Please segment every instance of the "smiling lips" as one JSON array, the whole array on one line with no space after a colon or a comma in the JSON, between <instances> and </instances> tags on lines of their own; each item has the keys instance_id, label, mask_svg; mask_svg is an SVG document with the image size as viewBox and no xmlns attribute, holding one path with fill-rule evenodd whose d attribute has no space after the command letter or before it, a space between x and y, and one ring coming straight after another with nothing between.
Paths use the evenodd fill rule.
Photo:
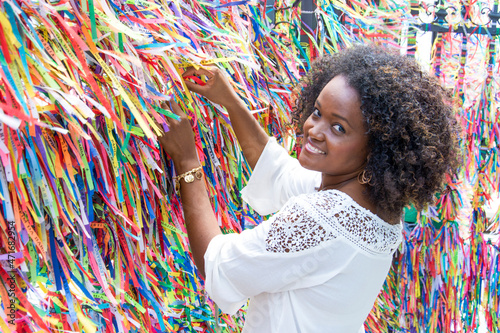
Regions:
<instances>
[{"instance_id":1,"label":"smiling lips","mask_svg":"<svg viewBox=\"0 0 500 333\"><path fill-rule=\"evenodd\" d=\"M309 142L307 142L304 148L310 152L313 153L319 154L326 155L326 152L322 151L315 147Z\"/></svg>"}]
</instances>

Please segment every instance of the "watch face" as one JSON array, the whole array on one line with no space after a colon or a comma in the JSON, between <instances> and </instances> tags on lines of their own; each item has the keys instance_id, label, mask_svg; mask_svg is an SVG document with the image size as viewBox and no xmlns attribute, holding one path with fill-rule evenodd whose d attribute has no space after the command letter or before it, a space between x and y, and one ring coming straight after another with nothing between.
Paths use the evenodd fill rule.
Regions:
<instances>
[{"instance_id":1,"label":"watch face","mask_svg":"<svg viewBox=\"0 0 500 333\"><path fill-rule=\"evenodd\" d=\"M186 183L190 183L194 181L194 176L191 174L187 175L184 178L186 182Z\"/></svg>"}]
</instances>

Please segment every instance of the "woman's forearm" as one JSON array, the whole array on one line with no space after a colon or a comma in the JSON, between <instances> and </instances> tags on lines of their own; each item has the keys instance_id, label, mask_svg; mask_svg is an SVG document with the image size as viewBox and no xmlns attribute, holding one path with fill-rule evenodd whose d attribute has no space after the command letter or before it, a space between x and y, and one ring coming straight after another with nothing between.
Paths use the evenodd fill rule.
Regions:
<instances>
[{"instance_id":1,"label":"woman's forearm","mask_svg":"<svg viewBox=\"0 0 500 333\"><path fill-rule=\"evenodd\" d=\"M221 234L205 185L204 180L195 180L191 183L187 183L183 180L179 179L180 185L180 193L186 228L194 261L201 275L205 277L204 255L212 238ZM240 98L236 96L231 102L225 105L230 117L233 129L244 155L248 162L251 168L254 168L269 139L268 136ZM197 158L191 157L187 159L177 159L174 163L178 175L200 166L200 162Z\"/></svg>"},{"instance_id":2,"label":"woman's forearm","mask_svg":"<svg viewBox=\"0 0 500 333\"><path fill-rule=\"evenodd\" d=\"M238 96L231 100L231 103L224 105L229 115L234 132L246 159L252 169L254 168L269 139L269 137L256 119L250 112L244 103Z\"/></svg>"},{"instance_id":3,"label":"woman's forearm","mask_svg":"<svg viewBox=\"0 0 500 333\"><path fill-rule=\"evenodd\" d=\"M208 246L213 237L221 234L221 232L214 214L205 185L203 178L200 180L196 179L191 183L187 183L183 180L180 180L180 192L186 228L194 261L201 275L205 278L204 263L204 256ZM186 172L200 166L199 160L185 161L180 163L176 163L175 167L179 174Z\"/></svg>"},{"instance_id":4,"label":"woman's forearm","mask_svg":"<svg viewBox=\"0 0 500 333\"><path fill-rule=\"evenodd\" d=\"M212 238L221 233L218 225L205 187L205 183L203 178L197 179L196 174L191 174L191 178L192 182L187 183L183 177L177 179L180 185L180 193L186 228L194 261L201 275L204 276L204 256L207 248ZM167 120L169 127L169 131L163 134L158 138L161 145L165 152L170 156L173 161L177 175L182 175L195 169L201 166L198 156L194 137L190 121L187 116L176 103L172 103L172 112L179 116L179 120Z\"/></svg>"}]
</instances>

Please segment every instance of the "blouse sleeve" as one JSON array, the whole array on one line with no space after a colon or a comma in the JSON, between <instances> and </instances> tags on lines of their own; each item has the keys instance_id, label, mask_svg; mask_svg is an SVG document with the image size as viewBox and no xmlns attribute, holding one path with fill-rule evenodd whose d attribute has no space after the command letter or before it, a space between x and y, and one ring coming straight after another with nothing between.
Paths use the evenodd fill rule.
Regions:
<instances>
[{"instance_id":1,"label":"blouse sleeve","mask_svg":"<svg viewBox=\"0 0 500 333\"><path fill-rule=\"evenodd\" d=\"M291 157L283 147L277 143L275 138L270 138L257 163L248 182L246 187L241 191L243 199L256 211L262 215L267 215L276 212L292 197L300 194L311 193L320 185L321 179L321 173L303 168L296 158Z\"/></svg>"}]
</instances>

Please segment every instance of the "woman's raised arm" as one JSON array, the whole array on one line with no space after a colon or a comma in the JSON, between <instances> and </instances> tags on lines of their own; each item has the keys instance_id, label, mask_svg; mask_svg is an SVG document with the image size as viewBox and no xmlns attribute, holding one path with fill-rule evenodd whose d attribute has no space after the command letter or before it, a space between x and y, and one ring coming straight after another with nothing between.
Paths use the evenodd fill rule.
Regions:
<instances>
[{"instance_id":1,"label":"woman's raised arm","mask_svg":"<svg viewBox=\"0 0 500 333\"><path fill-rule=\"evenodd\" d=\"M203 69L205 68L196 69L191 66L183 75L184 79L190 76L206 76L208 80L203 85L185 80L187 88L192 91L204 96L213 102L221 105L225 107L228 113L236 136L244 155L252 169L254 168L269 139L269 137L231 86L223 71L217 68Z\"/></svg>"},{"instance_id":2,"label":"woman's raised arm","mask_svg":"<svg viewBox=\"0 0 500 333\"><path fill-rule=\"evenodd\" d=\"M221 234L218 224L205 187L202 174L196 172L201 166L197 153L195 143L194 136L190 122L185 114L176 103L171 103L171 111L178 115L180 120L166 119L170 130L157 139L164 150L173 160L177 175L181 175L177 180L180 186L180 194L186 227L190 245L194 261L201 275L205 276L204 267L205 269L204 257L207 247L213 237ZM191 173L190 178L186 177L181 177L187 173Z\"/></svg>"}]
</instances>

